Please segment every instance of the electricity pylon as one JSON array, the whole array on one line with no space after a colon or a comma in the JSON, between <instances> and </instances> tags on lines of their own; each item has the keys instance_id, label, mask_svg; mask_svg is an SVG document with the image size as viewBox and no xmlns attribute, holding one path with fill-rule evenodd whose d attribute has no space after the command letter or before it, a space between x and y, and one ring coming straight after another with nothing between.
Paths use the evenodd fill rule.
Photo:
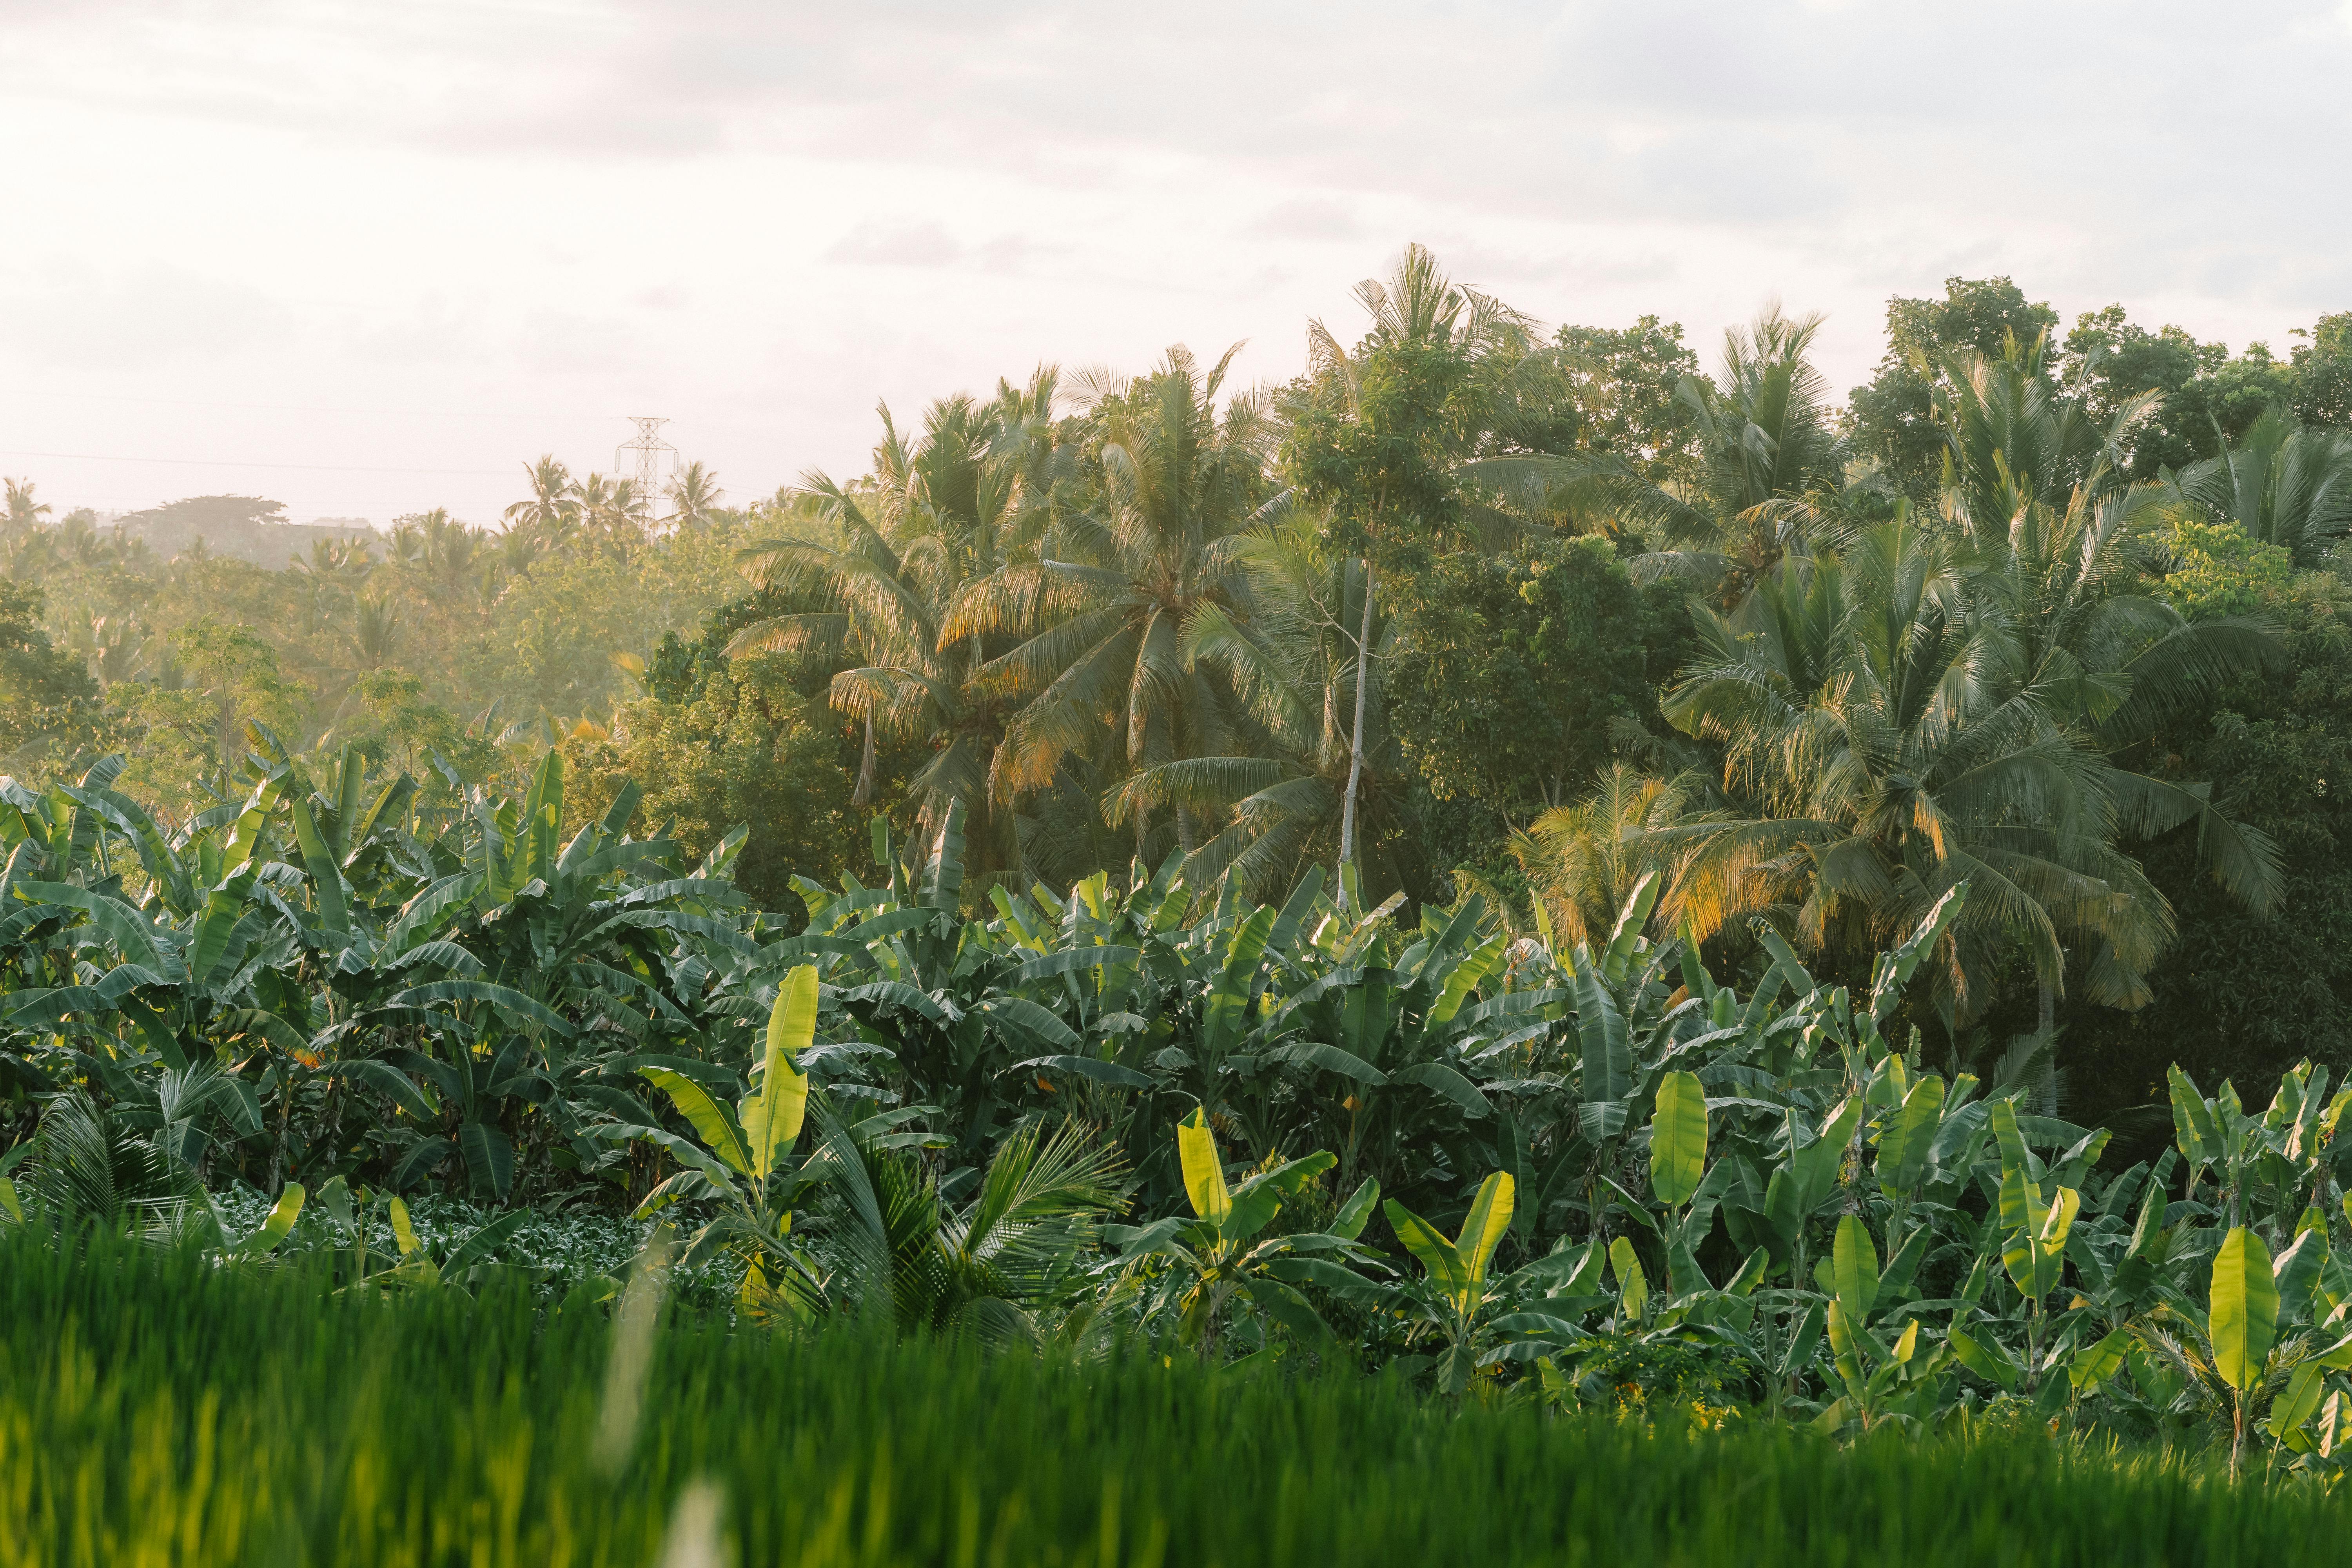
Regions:
<instances>
[{"instance_id":1,"label":"electricity pylon","mask_svg":"<svg viewBox=\"0 0 2352 1568\"><path fill-rule=\"evenodd\" d=\"M637 428L636 437L616 448L616 468L633 469L638 491L646 505L648 517L657 517L663 500L663 481L677 473L677 449L660 438L658 432L669 421L664 416L628 416Z\"/></svg>"}]
</instances>

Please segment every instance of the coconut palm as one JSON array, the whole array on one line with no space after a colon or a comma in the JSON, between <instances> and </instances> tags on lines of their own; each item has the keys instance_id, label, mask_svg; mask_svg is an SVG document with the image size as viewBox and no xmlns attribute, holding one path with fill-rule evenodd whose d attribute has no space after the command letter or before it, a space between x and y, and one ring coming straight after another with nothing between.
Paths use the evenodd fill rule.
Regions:
<instances>
[{"instance_id":1,"label":"coconut palm","mask_svg":"<svg viewBox=\"0 0 2352 1568\"><path fill-rule=\"evenodd\" d=\"M522 533L535 540L539 548L559 548L567 542L582 519L582 504L567 468L550 453L525 468L531 493L527 499L507 508L503 515L511 533Z\"/></svg>"},{"instance_id":2,"label":"coconut palm","mask_svg":"<svg viewBox=\"0 0 2352 1568\"><path fill-rule=\"evenodd\" d=\"M1013 816L996 808L987 787L989 763L1003 735L1007 704L974 683L991 651L986 631L950 625L950 614L967 585L1026 555L1052 510L1037 488L1057 472L1049 420L1055 392L1053 373L1042 370L1024 390L1003 387L989 405L959 396L932 405L919 437L906 437L883 407L884 433L870 478L845 487L821 473L809 474L775 513L781 531L745 548L740 558L745 575L762 586L816 595L824 607L758 621L738 632L728 649L734 656L783 647L846 651L864 662L833 678L833 706L865 721L866 734L857 799L871 801L877 729L928 743L932 756L908 783L927 832L937 830L958 802L965 805L967 850L973 888L1009 872L1020 858Z\"/></svg>"},{"instance_id":3,"label":"coconut palm","mask_svg":"<svg viewBox=\"0 0 2352 1568\"><path fill-rule=\"evenodd\" d=\"M1181 651L1187 665L1215 668L1236 700L1232 737L1242 744L1224 754L1175 759L1138 769L1105 799L1104 815L1116 826L1171 805L1221 829L1190 853L1183 868L1189 883L1202 888L1229 874L1251 898L1274 899L1295 884L1306 868L1334 858L1346 820L1346 793L1356 753L1351 727L1360 670L1370 672L1364 709L1364 767L1356 776L1366 845L1355 869L1367 904L1400 889L1419 899L1434 896L1412 804L1412 772L1388 725L1379 653L1397 634L1377 612L1371 620L1372 658L1357 657L1370 573L1364 561L1329 549L1318 517L1296 511L1239 541L1234 555L1250 580L1246 620L1214 603L1201 607L1185 628Z\"/></svg>"},{"instance_id":4,"label":"coconut palm","mask_svg":"<svg viewBox=\"0 0 2352 1568\"><path fill-rule=\"evenodd\" d=\"M34 482L28 479L11 478L0 481L5 487L5 516L0 516L0 543L31 533L43 526L52 509L47 503L36 501Z\"/></svg>"},{"instance_id":5,"label":"coconut palm","mask_svg":"<svg viewBox=\"0 0 2352 1568\"><path fill-rule=\"evenodd\" d=\"M593 471L574 486L572 493L578 507L578 531L572 542L583 543L625 561L646 542L651 530L652 497L642 490L635 478L610 479Z\"/></svg>"},{"instance_id":6,"label":"coconut palm","mask_svg":"<svg viewBox=\"0 0 2352 1568\"><path fill-rule=\"evenodd\" d=\"M1584 799L1549 809L1510 839L1510 852L1527 878L1540 925L1564 948L1585 942L1603 944L1643 876L1657 870L1669 878L1663 901L1671 911L1695 900L1696 890L1682 884L1682 874L1694 868L1696 856L1667 853L1668 831L1711 820L1706 807L1706 782L1689 771L1664 777L1646 773L1628 761L1613 762Z\"/></svg>"},{"instance_id":7,"label":"coconut palm","mask_svg":"<svg viewBox=\"0 0 2352 1568\"><path fill-rule=\"evenodd\" d=\"M681 529L703 526L717 519L724 493L717 482L717 476L699 460L690 463L677 474L664 491L671 505L670 525Z\"/></svg>"},{"instance_id":8,"label":"coconut palm","mask_svg":"<svg viewBox=\"0 0 2352 1568\"><path fill-rule=\"evenodd\" d=\"M1984 1003L1979 978L2006 948L2021 945L2044 988L2063 990L2070 946L2091 954L2083 976L2089 999L2128 1008L2147 1000L2146 972L2173 934L2170 907L2120 844L2196 821L2208 868L2228 890L2259 910L2275 895L2279 871L2269 842L2215 810L2205 791L2130 771L2115 757L2242 654L2254 627L2190 627L2166 606L2112 589L2131 506L2120 491L2095 502L2081 492L2063 512L2033 502L2001 552L1906 516L1865 531L1841 554L1788 558L1733 611L1699 614L1703 655L1665 699L1670 721L1724 747L1726 788L1749 807L1724 821L1674 826L1647 836L1652 853L1686 857L1673 918L1702 939L1738 912L1775 908L1807 945L1847 949L1912 924L1953 884L1970 883L1967 910L1944 951L1943 986L1963 1015Z\"/></svg>"},{"instance_id":9,"label":"coconut palm","mask_svg":"<svg viewBox=\"0 0 2352 1568\"><path fill-rule=\"evenodd\" d=\"M1661 534L1670 547L1635 563L1643 574L1673 574L1701 588L1720 606L1735 605L1786 555L1833 543L1852 524L1846 486L1848 443L1834 426L1828 384L1810 359L1822 317L1789 318L1774 302L1746 328L1727 330L1722 362L1713 379L1684 378L1676 396L1694 411L1700 458L1696 482L1683 487L1646 485L1612 476L1609 488L1626 515Z\"/></svg>"},{"instance_id":10,"label":"coconut palm","mask_svg":"<svg viewBox=\"0 0 2352 1568\"><path fill-rule=\"evenodd\" d=\"M1309 376L1297 411L1335 413L1353 424L1364 421L1366 382L1384 361L1431 356L1475 370L1525 355L1529 346L1528 321L1493 298L1452 281L1425 247L1408 245L1389 279L1361 281L1355 295L1369 315L1369 331L1355 352L1347 350L1319 320L1310 323L1308 337ZM1347 900L1356 844L1355 819L1366 757L1365 706L1372 682L1360 671L1354 685L1358 696L1351 724L1349 779L1343 789L1338 851L1340 899ZM1449 468L1457 480L1465 474L1463 460L1475 456L1481 433L1459 411L1440 419L1433 434L1443 450L1416 452L1417 462ZM1359 660L1376 657L1371 626L1377 592L1377 574L1367 561L1356 651ZM1376 536L1396 521L1382 515L1392 504L1384 486L1376 494L1362 499L1365 514L1353 520L1365 534Z\"/></svg>"},{"instance_id":11,"label":"coconut palm","mask_svg":"<svg viewBox=\"0 0 2352 1568\"><path fill-rule=\"evenodd\" d=\"M1010 560L959 595L944 635L977 648L991 637L1027 634L977 671L977 688L1000 701L1022 704L992 761L990 782L1000 802L1049 786L1067 759L1108 751L1129 767L1223 752L1231 724L1229 698L1208 671L1182 658L1183 627L1205 608L1238 609L1246 590L1234 543L1268 500L1267 462L1274 433L1266 397L1253 392L1216 404L1237 344L1207 371L1180 344L1153 374L1132 384L1097 376L1085 386L1097 422L1099 492L1093 507L1056 510L1034 560ZM1179 812L1179 840L1189 853L1195 846L1188 816Z\"/></svg>"},{"instance_id":12,"label":"coconut palm","mask_svg":"<svg viewBox=\"0 0 2352 1568\"><path fill-rule=\"evenodd\" d=\"M2092 413L2085 397L2059 386L2050 375L2047 331L2027 345L2010 333L1998 357L1963 348L1941 355L1938 402L1948 444L1940 507L1948 515L2003 521L2015 517L2030 500L2060 506L2079 490L2095 497L2123 487L2121 453L2132 429L2158 407L2162 394L2152 391L2125 401L2103 425Z\"/></svg>"},{"instance_id":13,"label":"coconut palm","mask_svg":"<svg viewBox=\"0 0 2352 1568\"><path fill-rule=\"evenodd\" d=\"M2216 457L2190 464L2174 477L2171 487L2176 515L2239 525L2250 539L2292 551L2298 567L2315 566L2330 544L2352 531L2352 434L2303 426L2286 409L2274 405L2263 413L2233 448L2226 446Z\"/></svg>"}]
</instances>

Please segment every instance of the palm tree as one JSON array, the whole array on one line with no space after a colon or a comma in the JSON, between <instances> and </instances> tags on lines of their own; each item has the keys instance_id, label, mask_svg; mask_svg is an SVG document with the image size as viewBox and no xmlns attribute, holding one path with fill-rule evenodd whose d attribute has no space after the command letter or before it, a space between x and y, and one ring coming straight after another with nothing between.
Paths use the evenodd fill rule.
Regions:
<instances>
[{"instance_id":1,"label":"palm tree","mask_svg":"<svg viewBox=\"0 0 2352 1568\"><path fill-rule=\"evenodd\" d=\"M566 467L550 453L526 467L530 496L507 508L503 515L509 527L509 535L520 533L531 538L540 549L563 548L580 522L583 507Z\"/></svg>"},{"instance_id":2,"label":"palm tree","mask_svg":"<svg viewBox=\"0 0 2352 1568\"><path fill-rule=\"evenodd\" d=\"M1734 605L1786 555L1832 544L1851 527L1846 489L1848 441L1834 426L1829 385L1809 357L1823 318L1788 318L1776 303L1768 305L1747 329L1727 329L1720 368L1713 379L1684 377L1676 396L1695 412L1700 457L1696 479L1686 486L1653 486L1611 470L1603 485L1627 517L1660 534L1669 547L1635 562L1643 575L1672 574L1705 590L1719 606Z\"/></svg>"},{"instance_id":3,"label":"palm tree","mask_svg":"<svg viewBox=\"0 0 2352 1568\"><path fill-rule=\"evenodd\" d=\"M1377 651L1394 639L1394 629L1376 614L1371 622L1372 659L1358 657L1369 571L1365 561L1331 551L1318 516L1295 511L1241 541L1234 555L1249 578L1250 616L1245 620L1213 604L1201 607L1185 628L1181 652L1187 665L1219 669L1238 701L1233 736L1241 744L1226 754L1176 759L1138 769L1105 800L1104 814L1115 826L1171 805L1223 829L1190 853L1183 868L1188 884L1203 888L1228 875L1253 899L1276 899L1295 884L1306 867L1331 858L1347 826L1347 784L1354 773L1369 844L1363 900L1369 904L1398 889L1420 899L1433 894L1411 799L1412 770L1387 723ZM1359 672L1372 672L1364 707L1364 766L1359 770L1351 729Z\"/></svg>"},{"instance_id":4,"label":"palm tree","mask_svg":"<svg viewBox=\"0 0 2352 1568\"><path fill-rule=\"evenodd\" d=\"M979 688L996 699L1024 703L992 759L991 784L1003 803L1051 784L1066 758L1097 753L1108 742L1130 767L1219 752L1229 727L1224 694L1180 649L1184 626L1206 607L1236 608L1244 587L1234 543L1265 502L1273 429L1265 396L1252 392L1215 405L1236 345L1205 373L1180 344L1154 374L1131 386L1102 376L1088 384L1098 432L1099 497L1095 507L1057 513L1034 561L1009 561L961 593L943 633L977 648L991 635L1028 632L1025 638L977 670ZM1180 843L1188 853L1194 847L1188 813L1179 812Z\"/></svg>"},{"instance_id":5,"label":"palm tree","mask_svg":"<svg viewBox=\"0 0 2352 1568\"><path fill-rule=\"evenodd\" d=\"M1492 297L1451 281L1426 247L1407 246L1388 281L1364 279L1354 292L1370 317L1369 331L1356 351L1348 351L1319 320L1310 322L1308 336L1309 379L1303 403L1325 405L1352 421L1363 416L1366 375L1383 355L1433 350L1474 366L1524 355L1529 345L1528 321ZM1341 906L1348 901L1356 846L1356 814L1366 754L1365 707L1371 682L1360 670L1353 685L1357 695L1351 724L1349 778L1343 791L1338 858ZM1371 627L1378 577L1368 558L1355 652L1360 661L1375 656ZM1383 494L1370 498L1368 514L1359 521L1365 534L1375 535L1391 521L1382 515L1389 499ZM1456 459L1474 455L1477 432L1457 427L1450 432Z\"/></svg>"},{"instance_id":6,"label":"palm tree","mask_svg":"<svg viewBox=\"0 0 2352 1568\"><path fill-rule=\"evenodd\" d=\"M1702 940L1735 913L1778 907L1804 943L1856 951L1911 927L1949 886L1970 882L1969 904L1945 952L1944 988L1963 1015L1983 1005L1976 982L2007 945L2021 942L2043 988L2063 991L2069 944L2088 944L2087 996L2126 1008L2147 1000L2146 972L2172 935L2170 907L2118 843L2196 822L2207 866L2228 890L2259 910L2274 896L2280 878L2269 842L2215 810L2204 790L2130 771L2114 758L2240 660L2257 627L2186 624L2168 606L2116 589L2132 507L2121 491L2095 502L2084 489L2063 512L2034 501L2001 542L1921 526L1906 515L1862 533L1841 555L1790 556L1732 612L1701 611L1702 656L1665 700L1670 721L1724 747L1726 789L1748 807L1727 819L1648 833L1646 849L1683 861L1673 919Z\"/></svg>"},{"instance_id":7,"label":"palm tree","mask_svg":"<svg viewBox=\"0 0 2352 1568\"><path fill-rule=\"evenodd\" d=\"M1042 369L1024 390L1003 385L992 405L956 396L931 405L920 437L909 440L883 406L884 440L875 448L872 476L847 487L814 472L772 511L784 529L740 552L743 572L758 585L820 595L824 608L780 616L745 626L728 646L731 657L784 647L847 651L865 661L833 677L831 703L865 721L866 742L856 800L873 800L877 729L928 744L933 754L908 782L926 832L936 831L957 803L964 805L971 887L1010 872L1021 856L1012 813L997 810L987 786L989 764L1003 734L1005 703L973 682L991 651L985 632L950 626L950 613L968 584L993 574L1003 562L1026 558L1053 509L1045 492L1063 468L1049 420L1056 389L1053 372Z\"/></svg>"},{"instance_id":8,"label":"palm tree","mask_svg":"<svg viewBox=\"0 0 2352 1568\"><path fill-rule=\"evenodd\" d=\"M703 526L718 519L723 494L713 473L699 460L688 464L671 480L665 492L671 504L670 524L680 529Z\"/></svg>"},{"instance_id":9,"label":"palm tree","mask_svg":"<svg viewBox=\"0 0 2352 1568\"><path fill-rule=\"evenodd\" d=\"M610 479L593 471L572 487L572 495L577 508L578 532L563 542L587 542L623 561L645 543L650 531L652 498L641 491L635 478Z\"/></svg>"},{"instance_id":10,"label":"palm tree","mask_svg":"<svg viewBox=\"0 0 2352 1568\"><path fill-rule=\"evenodd\" d=\"M374 671L392 662L398 642L401 626L398 610L387 595L362 594L356 600L349 633L357 671Z\"/></svg>"},{"instance_id":11,"label":"palm tree","mask_svg":"<svg viewBox=\"0 0 2352 1568\"><path fill-rule=\"evenodd\" d=\"M2058 387L2049 374L2047 331L2029 345L2009 333L1999 357L1963 348L1941 355L1938 402L1947 438L1946 472L1939 506L1948 516L2005 520L2016 516L2030 500L2060 506L2079 490L2094 498L2123 486L2120 458L2130 431L2158 406L2162 394L2152 391L2125 401L2104 425L2095 418L2084 395Z\"/></svg>"},{"instance_id":12,"label":"palm tree","mask_svg":"<svg viewBox=\"0 0 2352 1568\"><path fill-rule=\"evenodd\" d=\"M991 1342L1034 1345L1040 1337L1034 1315L1065 1289L1096 1236L1100 1216L1121 1206L1118 1151L1097 1146L1090 1128L1070 1121L1050 1135L1034 1121L1006 1137L985 1167L971 1198L960 1208L950 1208L923 1160L832 1127L820 1154L838 1217L830 1228L844 1266L825 1281L824 1293L803 1292L808 1305L838 1311L887 1305L899 1330L966 1332Z\"/></svg>"},{"instance_id":13,"label":"palm tree","mask_svg":"<svg viewBox=\"0 0 2352 1568\"><path fill-rule=\"evenodd\" d=\"M415 544L413 563L436 596L446 602L471 595L495 566L487 531L451 519L446 508L436 508L415 519Z\"/></svg>"},{"instance_id":14,"label":"palm tree","mask_svg":"<svg viewBox=\"0 0 2352 1568\"><path fill-rule=\"evenodd\" d=\"M52 511L51 506L34 500L35 485L30 479L11 479L0 482L5 485L5 517L0 517L0 543L9 542L38 530Z\"/></svg>"},{"instance_id":15,"label":"palm tree","mask_svg":"<svg viewBox=\"0 0 2352 1568\"><path fill-rule=\"evenodd\" d=\"M2330 544L2352 531L2352 436L2341 431L2303 426L2286 409L2274 405L2263 411L2233 449L2225 445L2218 456L2186 466L2171 481L2174 515L2240 526L2250 539L2292 551L2298 567L2315 566Z\"/></svg>"},{"instance_id":16,"label":"palm tree","mask_svg":"<svg viewBox=\"0 0 2352 1568\"><path fill-rule=\"evenodd\" d=\"M1683 882L1679 874L1694 868L1695 856L1665 853L1669 831L1707 821L1706 780L1690 772L1659 777L1621 759L1612 763L1584 799L1549 809L1510 840L1510 852L1527 878L1542 924L1561 947L1586 942L1601 945L1643 877L1655 870L1669 878L1662 902L1670 912L1697 901L1702 894Z\"/></svg>"}]
</instances>

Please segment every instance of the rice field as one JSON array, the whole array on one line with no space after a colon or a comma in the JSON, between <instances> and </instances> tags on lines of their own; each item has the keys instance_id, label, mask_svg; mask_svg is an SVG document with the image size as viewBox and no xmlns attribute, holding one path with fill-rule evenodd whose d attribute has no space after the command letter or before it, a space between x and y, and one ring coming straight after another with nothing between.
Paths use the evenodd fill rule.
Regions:
<instances>
[{"instance_id":1,"label":"rice field","mask_svg":"<svg viewBox=\"0 0 2352 1568\"><path fill-rule=\"evenodd\" d=\"M2336 1560L2352 1521L2337 1498L2259 1475L2233 1487L2210 1468L2147 1451L2100 1452L2016 1432L1837 1447L1801 1431L1677 1432L1596 1415L1553 1417L1525 1405L1454 1412L1395 1381L1343 1371L1305 1379L1139 1357L1091 1364L887 1338L852 1325L802 1338L577 1305L551 1312L527 1290L470 1302L452 1292L338 1298L316 1274L237 1272L104 1238L63 1259L24 1239L0 1246L0 1568L63 1565L764 1564L1250 1568L1262 1564L1802 1564L2311 1563Z\"/></svg>"}]
</instances>

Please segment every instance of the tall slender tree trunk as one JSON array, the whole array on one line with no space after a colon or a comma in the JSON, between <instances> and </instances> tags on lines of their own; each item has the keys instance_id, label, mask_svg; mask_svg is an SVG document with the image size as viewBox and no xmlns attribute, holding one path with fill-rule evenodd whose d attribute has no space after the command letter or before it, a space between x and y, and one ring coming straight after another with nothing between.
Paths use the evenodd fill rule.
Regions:
<instances>
[{"instance_id":1,"label":"tall slender tree trunk","mask_svg":"<svg viewBox=\"0 0 2352 1568\"><path fill-rule=\"evenodd\" d=\"M865 717L865 730L861 763L852 805L861 806L869 805L874 799L877 766L877 749L875 725L870 710Z\"/></svg>"},{"instance_id":2,"label":"tall slender tree trunk","mask_svg":"<svg viewBox=\"0 0 2352 1568\"><path fill-rule=\"evenodd\" d=\"M1349 873L1354 863L1357 807L1363 758L1364 728L1367 704L1369 642L1372 626L1374 570L1368 557L1363 558L1363 605L1356 665L1350 763L1344 800L1339 861L1339 907L1344 911L1349 908Z\"/></svg>"},{"instance_id":3,"label":"tall slender tree trunk","mask_svg":"<svg viewBox=\"0 0 2352 1568\"><path fill-rule=\"evenodd\" d=\"M2038 1078L2039 1108L2044 1116L2057 1115L2054 1050L2048 1045L2054 1025L2054 995L2053 984L2045 978L2038 982L2037 1039L2043 1047L2042 1063Z\"/></svg>"}]
</instances>

